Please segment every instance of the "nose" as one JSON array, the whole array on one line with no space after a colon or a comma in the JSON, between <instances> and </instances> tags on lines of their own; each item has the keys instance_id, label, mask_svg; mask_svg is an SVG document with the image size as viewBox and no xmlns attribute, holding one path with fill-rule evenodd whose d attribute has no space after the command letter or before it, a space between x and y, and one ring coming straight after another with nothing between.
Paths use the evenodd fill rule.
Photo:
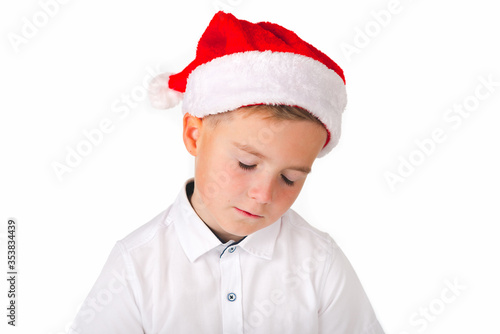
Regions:
<instances>
[{"instance_id":1,"label":"nose","mask_svg":"<svg viewBox=\"0 0 500 334\"><path fill-rule=\"evenodd\" d=\"M255 178L252 182L249 188L248 192L248 196L253 199L260 204L266 204L271 202L273 195L274 186L273 185L273 180L269 178L258 178L260 179Z\"/></svg>"}]
</instances>

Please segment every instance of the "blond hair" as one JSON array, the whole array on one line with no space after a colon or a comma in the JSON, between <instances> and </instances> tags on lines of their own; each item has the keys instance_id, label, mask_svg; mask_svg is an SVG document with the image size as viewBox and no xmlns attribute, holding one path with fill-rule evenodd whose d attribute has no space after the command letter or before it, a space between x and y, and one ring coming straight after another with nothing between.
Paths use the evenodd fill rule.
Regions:
<instances>
[{"instance_id":1,"label":"blond hair","mask_svg":"<svg viewBox=\"0 0 500 334\"><path fill-rule=\"evenodd\" d=\"M233 112L238 112L242 113L244 117L253 114L257 113L264 116L264 119L287 120L302 120L311 121L320 125L324 126L322 122L315 116L303 108L295 106L283 105L253 105L251 106L245 106L231 111L215 114L211 114L204 117L203 119L207 121L208 125L214 128L222 121L226 121L232 119Z\"/></svg>"}]
</instances>

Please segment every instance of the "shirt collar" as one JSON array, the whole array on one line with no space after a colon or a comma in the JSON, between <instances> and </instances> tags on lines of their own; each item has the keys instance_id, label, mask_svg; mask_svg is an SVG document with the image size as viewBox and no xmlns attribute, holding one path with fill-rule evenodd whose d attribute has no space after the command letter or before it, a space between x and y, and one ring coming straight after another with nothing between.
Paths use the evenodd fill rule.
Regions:
<instances>
[{"instance_id":1,"label":"shirt collar","mask_svg":"<svg viewBox=\"0 0 500 334\"><path fill-rule=\"evenodd\" d=\"M172 207L170 215L171 215L179 241L185 253L191 262L193 262L202 255L222 244L219 239L218 239L199 217L192 207L187 196L187 186L195 180L191 179L187 180L178 195Z\"/></svg>"},{"instance_id":2,"label":"shirt collar","mask_svg":"<svg viewBox=\"0 0 500 334\"><path fill-rule=\"evenodd\" d=\"M189 201L187 193L187 188L192 186L194 179L192 178L186 181L173 204L168 218L174 225L180 243L187 257L192 263L201 256L210 251L222 245L221 241L217 238L196 213ZM270 260L274 251L274 246L281 227L281 218L279 220L267 227L253 233L242 240L238 245L247 252L255 256ZM227 243L232 244L233 242Z\"/></svg>"},{"instance_id":3,"label":"shirt collar","mask_svg":"<svg viewBox=\"0 0 500 334\"><path fill-rule=\"evenodd\" d=\"M281 217L279 220L268 226L249 235L243 240L238 244L249 253L267 260L271 260L274 252L275 243L281 228Z\"/></svg>"}]
</instances>

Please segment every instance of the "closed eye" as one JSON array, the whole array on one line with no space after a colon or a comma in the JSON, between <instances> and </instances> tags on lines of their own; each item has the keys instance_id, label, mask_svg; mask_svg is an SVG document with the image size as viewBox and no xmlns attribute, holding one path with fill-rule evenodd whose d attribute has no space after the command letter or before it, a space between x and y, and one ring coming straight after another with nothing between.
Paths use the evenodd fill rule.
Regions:
<instances>
[{"instance_id":1,"label":"closed eye","mask_svg":"<svg viewBox=\"0 0 500 334\"><path fill-rule=\"evenodd\" d=\"M255 165L248 165L244 164L241 162L239 162L239 167L245 170L251 170L255 168L257 166Z\"/></svg>"},{"instance_id":2,"label":"closed eye","mask_svg":"<svg viewBox=\"0 0 500 334\"><path fill-rule=\"evenodd\" d=\"M292 181L287 178L283 175L281 175L282 178L286 185L291 186L293 186L294 185L294 181Z\"/></svg>"}]
</instances>

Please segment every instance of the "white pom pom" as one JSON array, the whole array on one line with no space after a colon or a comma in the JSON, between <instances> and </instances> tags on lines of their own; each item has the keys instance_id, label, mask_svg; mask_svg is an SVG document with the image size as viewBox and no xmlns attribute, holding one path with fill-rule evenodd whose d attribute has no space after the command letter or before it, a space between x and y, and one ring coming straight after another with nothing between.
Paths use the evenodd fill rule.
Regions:
<instances>
[{"instance_id":1,"label":"white pom pom","mask_svg":"<svg viewBox=\"0 0 500 334\"><path fill-rule=\"evenodd\" d=\"M168 85L169 79L171 73L164 73L157 76L151 80L148 93L150 102L153 107L157 109L166 109L171 108L175 106L181 101L183 97L183 93L170 89Z\"/></svg>"}]
</instances>

